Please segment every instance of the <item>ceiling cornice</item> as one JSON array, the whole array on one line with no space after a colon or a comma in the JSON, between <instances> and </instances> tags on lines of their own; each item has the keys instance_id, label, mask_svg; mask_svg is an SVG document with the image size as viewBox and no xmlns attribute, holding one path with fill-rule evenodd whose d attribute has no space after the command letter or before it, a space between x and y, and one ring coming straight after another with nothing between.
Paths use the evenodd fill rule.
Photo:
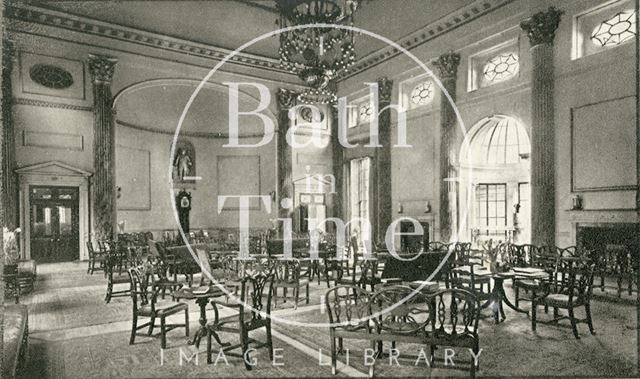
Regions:
<instances>
[{"instance_id":1,"label":"ceiling cornice","mask_svg":"<svg viewBox=\"0 0 640 379\"><path fill-rule=\"evenodd\" d=\"M401 38L395 42L406 50L410 50L469 22L493 11L515 0L478 0L473 3L451 13L421 28L420 29ZM339 82L367 70L398 55L403 54L398 49L392 46L385 47L358 60L349 70L349 72L344 72L337 77Z\"/></svg>"},{"instance_id":2,"label":"ceiling cornice","mask_svg":"<svg viewBox=\"0 0 640 379\"><path fill-rule=\"evenodd\" d=\"M46 8L23 4L14 3L6 6L6 13L9 18L27 22L51 26L65 29L143 45L188 55L207 58L219 61L228 55L232 50L173 37L70 14ZM404 48L410 50L450 31L514 1L515 0L478 0L439 19L400 39L395 42ZM349 71L338 76L337 80L341 81L356 75L403 53L393 46L388 46L358 60ZM233 64L266 70L288 75L294 75L281 67L279 60L257 55L245 53L239 53L228 61Z\"/></svg>"},{"instance_id":3,"label":"ceiling cornice","mask_svg":"<svg viewBox=\"0 0 640 379\"><path fill-rule=\"evenodd\" d=\"M220 61L230 54L232 50L206 44L191 41L151 32L110 23L53 10L46 8L14 3L6 6L6 15L12 19L66 29L77 32L100 36L194 56L212 59ZM282 69L279 60L262 56L240 52L229 59L229 63L277 72L283 74L292 75L289 71Z\"/></svg>"}]
</instances>

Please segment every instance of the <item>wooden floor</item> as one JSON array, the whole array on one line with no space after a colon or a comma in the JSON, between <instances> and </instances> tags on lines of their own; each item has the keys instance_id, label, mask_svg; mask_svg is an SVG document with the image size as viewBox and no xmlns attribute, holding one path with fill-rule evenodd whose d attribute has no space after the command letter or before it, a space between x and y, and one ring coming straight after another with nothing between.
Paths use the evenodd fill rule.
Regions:
<instances>
[{"instance_id":1,"label":"wooden floor","mask_svg":"<svg viewBox=\"0 0 640 379\"><path fill-rule=\"evenodd\" d=\"M253 371L246 371L239 358L228 357L228 365L221 360L218 365L207 365L202 345L197 365L194 360L180 362L180 353L189 358L195 351L186 345L186 338L181 330L170 331L167 349L161 357L159 340L151 338L139 338L133 346L128 345L132 301L128 298L115 298L109 305L103 302L107 282L101 273L87 275L85 263L40 264L35 291L21 300L29 306L30 350L30 364L26 376L44 378L89 377L322 377L331 376L330 367L326 367L329 338L327 329L291 325L286 321L309 322L327 322L327 317L319 305L322 294L326 291L326 283L312 285L310 306L306 306L301 302L297 310L293 311L291 301L281 303L274 313L279 318L274 323L275 347L282 349L283 366L273 366L264 351L256 352L258 363ZM568 376L623 377L636 376L638 356L636 304L632 301L616 302L596 300L592 303L597 336L590 335L585 325L580 325L581 340L574 339L568 326L539 325L537 333L532 333L528 316L507 310L507 319L496 326L490 318L482 320L479 331L482 350L479 376ZM450 367L429 367L422 361L416 366L414 360L400 360L400 366L390 365L385 358L376 363L376 373L381 376L407 377L442 376L465 376L467 372ZM361 358L362 344L349 342L352 353L346 366L346 356L340 356L342 363L338 376L362 376L366 371ZM191 331L196 331L198 313L195 304L190 304ZM416 354L420 347L399 345L402 354ZM462 350L458 355L460 367L469 359ZM224 335L223 339L237 338Z\"/></svg>"}]
</instances>

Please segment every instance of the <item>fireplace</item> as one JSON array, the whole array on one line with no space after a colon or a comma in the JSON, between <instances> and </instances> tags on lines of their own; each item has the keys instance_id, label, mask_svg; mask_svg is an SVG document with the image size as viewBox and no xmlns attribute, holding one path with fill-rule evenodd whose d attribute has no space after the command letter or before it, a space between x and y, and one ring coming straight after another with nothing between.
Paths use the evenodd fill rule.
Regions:
<instances>
[{"instance_id":1,"label":"fireplace","mask_svg":"<svg viewBox=\"0 0 640 379\"><path fill-rule=\"evenodd\" d=\"M430 227L428 222L420 221L420 225L422 226L424 235L401 235L401 251L405 252L409 251L416 252L423 248L427 250L430 241L429 237L430 233L429 227ZM400 221L400 233L415 233L415 230L413 222L409 221Z\"/></svg>"},{"instance_id":2,"label":"fireplace","mask_svg":"<svg viewBox=\"0 0 640 379\"><path fill-rule=\"evenodd\" d=\"M596 265L595 270L594 286L604 292L606 287L615 289L619 298L623 291L631 295L633 290L637 290L637 276L640 259L640 223L599 223L597 224L578 224L576 231L576 244L578 248L589 252Z\"/></svg>"},{"instance_id":3,"label":"fireplace","mask_svg":"<svg viewBox=\"0 0 640 379\"><path fill-rule=\"evenodd\" d=\"M640 224L636 223L599 223L597 224L577 224L576 237L576 244L578 248L584 249L601 254L611 249L617 249L626 247L631 253L634 258L640 257Z\"/></svg>"}]
</instances>

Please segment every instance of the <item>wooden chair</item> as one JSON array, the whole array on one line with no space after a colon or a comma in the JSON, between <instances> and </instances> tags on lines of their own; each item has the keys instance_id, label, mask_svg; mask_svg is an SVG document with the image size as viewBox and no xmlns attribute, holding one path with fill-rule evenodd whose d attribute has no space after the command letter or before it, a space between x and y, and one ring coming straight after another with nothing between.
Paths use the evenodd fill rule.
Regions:
<instances>
[{"instance_id":1,"label":"wooden chair","mask_svg":"<svg viewBox=\"0 0 640 379\"><path fill-rule=\"evenodd\" d=\"M327 289L331 287L331 281L333 281L334 285L345 284L352 284L352 280L349 277L350 269L349 260L352 247L354 244L353 237L344 248L342 257L333 256L324 260L324 272L327 285ZM357 253L354 257L354 268L357 263ZM334 249L338 249L337 245ZM355 244L357 250L357 243L356 245Z\"/></svg>"},{"instance_id":2,"label":"wooden chair","mask_svg":"<svg viewBox=\"0 0 640 379\"><path fill-rule=\"evenodd\" d=\"M127 273L123 273L121 270L123 266L121 253L120 254L114 250L109 250L105 259L105 268L107 279L107 289L105 298L105 302L109 303L113 297L120 297L129 296L132 289L131 287L124 289L114 290L114 286L119 285L126 285L131 283Z\"/></svg>"},{"instance_id":3,"label":"wooden chair","mask_svg":"<svg viewBox=\"0 0 640 379\"><path fill-rule=\"evenodd\" d=\"M440 346L449 347L459 347L471 349L477 357L480 350L479 345L478 326L480 315L480 308L479 299L471 292L459 289L448 289L437 292L433 297L434 309L432 323L432 327L428 335L428 341L431 351L431 367L434 367L435 359L435 349ZM476 371L479 369L479 363L472 360L470 367L470 376L474 379Z\"/></svg>"},{"instance_id":4,"label":"wooden chair","mask_svg":"<svg viewBox=\"0 0 640 379\"><path fill-rule=\"evenodd\" d=\"M103 253L99 250L95 250L93 244L90 240L87 240L86 244L89 257L87 272L92 275L96 271L101 271L105 272L105 257Z\"/></svg>"},{"instance_id":5,"label":"wooden chair","mask_svg":"<svg viewBox=\"0 0 640 379\"><path fill-rule=\"evenodd\" d=\"M437 282L441 281L441 280L445 282L445 287L450 289L450 284L449 280L451 276L450 270L456 254L452 253L447 260L436 277L435 278ZM430 252L440 253L444 259L452 248L453 243L445 243L434 241L429 243L428 248Z\"/></svg>"},{"instance_id":6,"label":"wooden chair","mask_svg":"<svg viewBox=\"0 0 640 379\"><path fill-rule=\"evenodd\" d=\"M128 269L131 287L131 295L133 306L133 317L131 334L129 344L134 344L136 336L152 336L156 318L160 319L161 348L166 349L166 333L171 330L181 327L185 327L185 335L189 336L189 324L188 305L185 303L169 303L165 305L161 305L157 304L157 290L149 290L149 286L153 287L148 281L148 276L142 267L134 267ZM183 311L185 315L185 320L184 324L166 324L166 317L176 314ZM138 317L148 317L150 321L138 326ZM149 328L147 334L140 334L136 331L147 327Z\"/></svg>"},{"instance_id":7,"label":"wooden chair","mask_svg":"<svg viewBox=\"0 0 640 379\"><path fill-rule=\"evenodd\" d=\"M309 305L309 278L302 277L300 261L298 259L284 260L273 259L275 275L273 294L274 298L274 306L277 306L277 302L279 297L277 289L282 288L284 302L286 302L288 289L292 289L292 297L294 300L294 309L297 309L298 302L299 298L300 288L305 288L305 303Z\"/></svg>"},{"instance_id":8,"label":"wooden chair","mask_svg":"<svg viewBox=\"0 0 640 379\"><path fill-rule=\"evenodd\" d=\"M453 267L451 270L451 276L450 280L452 289L456 289L466 291L472 293L477 301L487 301L492 297L490 285L487 285L486 291L484 290L485 286L491 279L490 271L482 269L482 262L480 258L472 253L467 256L463 256L459 259L454 260ZM494 311L494 317L496 324L499 322L499 316L505 317L504 311L502 307L502 302L500 302L497 311Z\"/></svg>"},{"instance_id":9,"label":"wooden chair","mask_svg":"<svg viewBox=\"0 0 640 379\"><path fill-rule=\"evenodd\" d=\"M543 280L535 279L524 279L515 281L514 285L515 297L515 306L519 307L520 301L531 301L531 297L522 297L520 290L524 290L527 294L535 291L539 291L545 283L550 283L554 282L556 278L554 278L557 272L557 265L559 256L556 249L545 246L523 245L520 248L524 253L530 256L530 267L540 268L548 274L547 278ZM549 308L545 307L545 313Z\"/></svg>"},{"instance_id":10,"label":"wooden chair","mask_svg":"<svg viewBox=\"0 0 640 379\"><path fill-rule=\"evenodd\" d=\"M251 370L249 354L249 344L256 344L255 348L265 347L269 348L269 358L273 361L273 346L271 330L271 321L270 314L274 279L275 275L271 272L265 274L261 272L257 274L245 276L241 281L240 297L237 303L231 302L220 302L215 300L211 301L214 311L214 321L207 323L207 362L212 364L212 337L215 339L226 356L234 356L242 358L247 370ZM221 342L218 332L236 333L239 337L239 343L233 345ZM259 329L266 329L266 341L262 343L249 337L249 333ZM220 318L218 309L219 305L237 309L238 313L224 318ZM228 353L228 351L241 348L241 354ZM266 295L266 305L263 299Z\"/></svg>"},{"instance_id":11,"label":"wooden chair","mask_svg":"<svg viewBox=\"0 0 640 379\"><path fill-rule=\"evenodd\" d=\"M543 288L541 293L533 294L531 318L532 326L532 330L535 331L537 323L556 323L563 319L570 319L572 330L576 339L580 338L577 328L577 323L587 323L591 334L595 334L591 315L590 302L592 292L594 265L589 259L568 259L565 257L559 259L558 266L558 271L565 280L551 282ZM543 322L538 320L536 310L539 305L543 305L554 309L552 320ZM575 309L579 307L584 307L586 315L586 319L579 319L575 317ZM559 316L558 309L567 309L568 316Z\"/></svg>"},{"instance_id":12,"label":"wooden chair","mask_svg":"<svg viewBox=\"0 0 640 379\"><path fill-rule=\"evenodd\" d=\"M329 289L325 295L324 300L326 311L329 317L329 326L331 350L331 360L332 374L336 375L337 359L337 355L343 352L343 339L371 340L371 348L375 348L376 342L373 325L371 320L370 296L367 291L357 286L351 285L337 286ZM374 373L370 365L370 376Z\"/></svg>"},{"instance_id":13,"label":"wooden chair","mask_svg":"<svg viewBox=\"0 0 640 379\"><path fill-rule=\"evenodd\" d=\"M375 286L381 283L381 279L378 273L378 260L374 258L366 260L360 256L356 237L352 237L349 244L350 248L349 249L353 256L353 265L350 275L348 267L342 265L336 269L335 281L335 285L354 285L359 286L365 290L368 285L373 293Z\"/></svg>"},{"instance_id":14,"label":"wooden chair","mask_svg":"<svg viewBox=\"0 0 640 379\"><path fill-rule=\"evenodd\" d=\"M16 305L17 303L18 305L20 296L21 290L19 283L19 278L18 263L14 264L5 264L3 267L2 279L4 282L4 292L5 299L9 299L10 297L14 297Z\"/></svg>"},{"instance_id":15,"label":"wooden chair","mask_svg":"<svg viewBox=\"0 0 640 379\"><path fill-rule=\"evenodd\" d=\"M393 349L399 343L408 343L422 345L428 345L427 328L432 325L432 318L435 314L432 304L432 298L421 292L416 291L409 287L400 285L383 287L372 295L370 299L371 316L376 332L375 337L378 344L378 355L383 352L383 341L391 341ZM374 376L374 364L369 367L369 375Z\"/></svg>"},{"instance_id":16,"label":"wooden chair","mask_svg":"<svg viewBox=\"0 0 640 379\"><path fill-rule=\"evenodd\" d=\"M176 281L169 279L167 275L168 267L161 247L157 241L148 238L147 243L149 253L147 259L150 265L152 265L153 269L152 275L154 275L152 283L153 289L160 291L161 298L164 299L168 289L171 293L175 290L180 288L181 284Z\"/></svg>"}]
</instances>

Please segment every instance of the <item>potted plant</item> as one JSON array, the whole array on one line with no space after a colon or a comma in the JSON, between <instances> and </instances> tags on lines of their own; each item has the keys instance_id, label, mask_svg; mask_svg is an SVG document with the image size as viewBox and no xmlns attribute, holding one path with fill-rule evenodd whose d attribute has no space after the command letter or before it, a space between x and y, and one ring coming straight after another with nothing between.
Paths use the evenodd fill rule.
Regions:
<instances>
[{"instance_id":1,"label":"potted plant","mask_svg":"<svg viewBox=\"0 0 640 379\"><path fill-rule=\"evenodd\" d=\"M493 247L493 240L489 239L487 242L482 244L482 247L484 251L485 260L489 263L489 269L491 273L496 273L499 271L498 260L499 251L498 246Z\"/></svg>"},{"instance_id":2,"label":"potted plant","mask_svg":"<svg viewBox=\"0 0 640 379\"><path fill-rule=\"evenodd\" d=\"M20 252L18 247L16 235L20 233L20 228L15 229L14 231L10 231L7 227L3 227L3 242L4 262L5 266L17 265L20 258Z\"/></svg>"}]
</instances>

